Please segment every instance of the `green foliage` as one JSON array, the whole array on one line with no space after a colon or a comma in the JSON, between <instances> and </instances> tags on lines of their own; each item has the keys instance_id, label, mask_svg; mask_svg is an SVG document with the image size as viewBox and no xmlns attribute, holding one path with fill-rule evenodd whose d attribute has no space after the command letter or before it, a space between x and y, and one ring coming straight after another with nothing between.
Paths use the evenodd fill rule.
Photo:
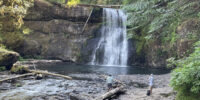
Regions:
<instances>
[{"instance_id":1,"label":"green foliage","mask_svg":"<svg viewBox=\"0 0 200 100\"><path fill-rule=\"evenodd\" d=\"M200 18L200 12L198 12L197 16Z\"/></svg>"},{"instance_id":2,"label":"green foliage","mask_svg":"<svg viewBox=\"0 0 200 100\"><path fill-rule=\"evenodd\" d=\"M23 33L25 34L29 34L33 32L34 31L28 28L23 28Z\"/></svg>"},{"instance_id":3,"label":"green foliage","mask_svg":"<svg viewBox=\"0 0 200 100\"><path fill-rule=\"evenodd\" d=\"M26 35L27 33L28 35L28 31L26 28L23 32L23 28L22 26L24 22L23 23L23 19L27 13L27 9L33 5L33 3L31 3L35 0L1 0L0 3L0 42L1 46L3 44L7 46L8 48L13 49L12 46L17 47L19 47L19 42L20 44L23 40L23 33L24 31Z\"/></svg>"},{"instance_id":4,"label":"green foliage","mask_svg":"<svg viewBox=\"0 0 200 100\"><path fill-rule=\"evenodd\" d=\"M180 20L180 14L175 7L177 5L173 4L173 7L168 7L171 0L135 0L133 3L129 4L123 8L123 9L127 11L128 15L128 22L127 24L129 28L129 32L130 30L135 31L145 28L146 31L141 34L143 34L149 37L150 36L152 37L150 38L144 38L147 39L153 39L157 36L165 37L170 37L170 39L164 39L163 43L164 42L172 41L171 42L175 41L175 33L176 29L179 24ZM129 0L124 1L126 2L131 3L127 1Z\"/></svg>"},{"instance_id":5,"label":"green foliage","mask_svg":"<svg viewBox=\"0 0 200 100\"><path fill-rule=\"evenodd\" d=\"M6 69L6 67L4 66L0 66L0 71L5 71Z\"/></svg>"},{"instance_id":6,"label":"green foliage","mask_svg":"<svg viewBox=\"0 0 200 100\"><path fill-rule=\"evenodd\" d=\"M19 61L27 61L27 59L26 59L21 56L19 57Z\"/></svg>"},{"instance_id":7,"label":"green foliage","mask_svg":"<svg viewBox=\"0 0 200 100\"><path fill-rule=\"evenodd\" d=\"M20 47L23 42L24 44L24 37L23 33L17 31L15 32L7 32L5 35L4 33L2 39L3 37L3 44L5 44L6 45L8 49L12 49L13 50Z\"/></svg>"},{"instance_id":8,"label":"green foliage","mask_svg":"<svg viewBox=\"0 0 200 100\"><path fill-rule=\"evenodd\" d=\"M176 62L174 57L170 57L172 58L168 58L167 61L167 67L170 68L175 68L177 63Z\"/></svg>"},{"instance_id":9,"label":"green foliage","mask_svg":"<svg viewBox=\"0 0 200 100\"><path fill-rule=\"evenodd\" d=\"M16 30L20 28L23 24L23 16L24 18L27 12L27 10L32 4L33 0L2 0L0 4L1 4L0 11L0 26L1 26L0 30L3 31L7 31L11 32Z\"/></svg>"},{"instance_id":10,"label":"green foliage","mask_svg":"<svg viewBox=\"0 0 200 100\"><path fill-rule=\"evenodd\" d=\"M127 12L128 18L127 24L128 28L128 38L133 38L138 41L137 42L136 48L138 49L137 51L141 50L148 45L152 43L156 40L156 41L160 41L159 45L163 46L164 45L165 46L164 50L160 50L163 51L171 51L175 48L175 44L177 40L181 37L177 33L177 28L185 19L190 18L195 18L199 16L200 2L199 0L170 0L124 0L123 3L125 6L122 8ZM194 38L194 35L193 35L188 38Z\"/></svg>"},{"instance_id":11,"label":"green foliage","mask_svg":"<svg viewBox=\"0 0 200 100\"><path fill-rule=\"evenodd\" d=\"M67 0L46 0L52 2L63 3L61 4L67 3L65 1Z\"/></svg>"},{"instance_id":12,"label":"green foliage","mask_svg":"<svg viewBox=\"0 0 200 100\"><path fill-rule=\"evenodd\" d=\"M22 84L18 83L16 83L15 86L18 87L22 87Z\"/></svg>"},{"instance_id":13,"label":"green foliage","mask_svg":"<svg viewBox=\"0 0 200 100\"><path fill-rule=\"evenodd\" d=\"M70 6L75 6L81 1L79 0L68 0L67 5L67 6L72 7Z\"/></svg>"},{"instance_id":14,"label":"green foliage","mask_svg":"<svg viewBox=\"0 0 200 100\"><path fill-rule=\"evenodd\" d=\"M60 3L63 4L67 4L69 6L74 6L80 2L80 0L47 0L47 1Z\"/></svg>"},{"instance_id":15,"label":"green foliage","mask_svg":"<svg viewBox=\"0 0 200 100\"><path fill-rule=\"evenodd\" d=\"M193 53L188 57L180 59L181 60L172 61L172 63L179 67L177 68L172 72L171 76L171 82L170 84L173 88L175 90L178 92L177 96L177 100L198 100L200 96L200 41L195 44L195 49Z\"/></svg>"}]
</instances>

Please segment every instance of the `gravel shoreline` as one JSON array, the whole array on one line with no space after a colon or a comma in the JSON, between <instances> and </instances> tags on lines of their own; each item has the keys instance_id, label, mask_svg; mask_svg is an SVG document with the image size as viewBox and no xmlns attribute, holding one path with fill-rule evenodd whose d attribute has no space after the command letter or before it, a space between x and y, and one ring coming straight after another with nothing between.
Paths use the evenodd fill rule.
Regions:
<instances>
[{"instance_id":1,"label":"gravel shoreline","mask_svg":"<svg viewBox=\"0 0 200 100\"><path fill-rule=\"evenodd\" d=\"M70 74L69 76L73 77L75 79L73 80L66 80L61 78L57 78L49 76L41 80L35 80L33 76L25 78L23 78L13 82L8 82L0 83L0 100L4 100L22 97L19 95L24 95L24 99L27 100L89 100L102 95L102 94L106 93L107 89L105 80L101 75L95 74ZM119 75L113 77L123 82L127 85L126 89L126 93L121 95L115 99L111 99L114 100L173 100L174 96L172 89L168 86L170 78L170 74L165 74L163 75L154 75L155 83L155 87L153 91L153 95L148 97L147 95L146 97L146 91L148 88L148 79L149 75ZM16 76L8 72L0 72L0 79L11 77ZM23 91L33 93L32 95L28 95L28 93L23 93ZM37 87L40 86L40 88L35 89L35 87ZM16 100L18 99L13 99Z\"/></svg>"}]
</instances>

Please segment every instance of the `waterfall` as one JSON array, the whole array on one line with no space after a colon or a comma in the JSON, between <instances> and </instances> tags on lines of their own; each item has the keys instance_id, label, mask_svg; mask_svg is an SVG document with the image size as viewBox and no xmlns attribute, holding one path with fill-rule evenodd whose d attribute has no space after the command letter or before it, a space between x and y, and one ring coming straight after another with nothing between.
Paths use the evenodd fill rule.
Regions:
<instances>
[{"instance_id":1,"label":"waterfall","mask_svg":"<svg viewBox=\"0 0 200 100\"><path fill-rule=\"evenodd\" d=\"M93 53L93 57L91 63L93 65L98 65L117 66L125 66L127 65L128 49L126 33L126 27L125 23L127 19L127 17L123 11L119 9L103 8L103 24L101 30L101 37L98 43L96 48Z\"/></svg>"}]
</instances>

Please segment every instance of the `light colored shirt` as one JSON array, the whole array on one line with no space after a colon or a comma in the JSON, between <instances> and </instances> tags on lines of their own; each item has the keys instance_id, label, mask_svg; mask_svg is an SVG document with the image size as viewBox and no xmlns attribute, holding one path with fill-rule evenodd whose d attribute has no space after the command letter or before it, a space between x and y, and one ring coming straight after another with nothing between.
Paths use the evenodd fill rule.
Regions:
<instances>
[{"instance_id":1,"label":"light colored shirt","mask_svg":"<svg viewBox=\"0 0 200 100\"><path fill-rule=\"evenodd\" d=\"M107 83L113 83L113 77L109 76L108 76L106 80Z\"/></svg>"},{"instance_id":2,"label":"light colored shirt","mask_svg":"<svg viewBox=\"0 0 200 100\"><path fill-rule=\"evenodd\" d=\"M149 79L149 86L153 86L153 76L150 76Z\"/></svg>"}]
</instances>

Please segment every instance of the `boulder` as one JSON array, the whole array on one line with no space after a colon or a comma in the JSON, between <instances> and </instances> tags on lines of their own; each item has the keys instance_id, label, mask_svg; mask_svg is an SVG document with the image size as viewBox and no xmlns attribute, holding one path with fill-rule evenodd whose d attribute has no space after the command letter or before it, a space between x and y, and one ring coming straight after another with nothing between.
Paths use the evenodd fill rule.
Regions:
<instances>
[{"instance_id":1,"label":"boulder","mask_svg":"<svg viewBox=\"0 0 200 100\"><path fill-rule=\"evenodd\" d=\"M4 49L0 49L0 66L6 66L7 69L10 69L15 62L19 59L19 54L15 52L6 50Z\"/></svg>"}]
</instances>

